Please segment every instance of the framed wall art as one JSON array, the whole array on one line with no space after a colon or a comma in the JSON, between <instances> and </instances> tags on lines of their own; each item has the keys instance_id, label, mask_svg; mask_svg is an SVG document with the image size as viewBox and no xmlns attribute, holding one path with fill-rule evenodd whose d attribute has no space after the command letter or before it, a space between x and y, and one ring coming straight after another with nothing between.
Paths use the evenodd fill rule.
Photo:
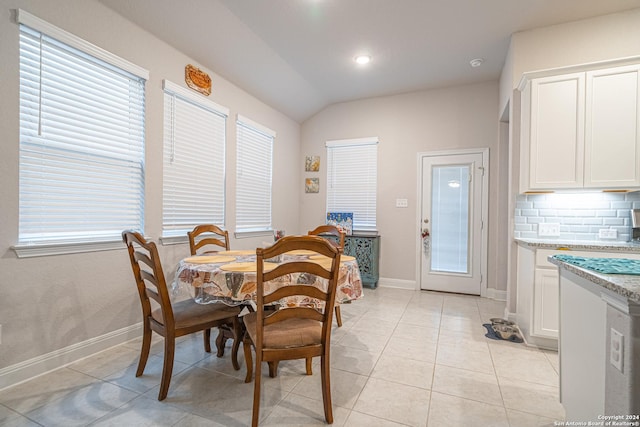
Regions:
<instances>
[{"instance_id":1,"label":"framed wall art","mask_svg":"<svg viewBox=\"0 0 640 427\"><path fill-rule=\"evenodd\" d=\"M318 172L320 167L320 156L306 156L305 161L305 171L308 172Z\"/></svg>"},{"instance_id":2,"label":"framed wall art","mask_svg":"<svg viewBox=\"0 0 640 427\"><path fill-rule=\"evenodd\" d=\"M306 178L305 181L305 193L319 193L319 178Z\"/></svg>"},{"instance_id":3,"label":"framed wall art","mask_svg":"<svg viewBox=\"0 0 640 427\"><path fill-rule=\"evenodd\" d=\"M188 87L201 93L206 96L210 95L211 91L211 79L209 75L203 71L190 64L185 67L185 81Z\"/></svg>"}]
</instances>

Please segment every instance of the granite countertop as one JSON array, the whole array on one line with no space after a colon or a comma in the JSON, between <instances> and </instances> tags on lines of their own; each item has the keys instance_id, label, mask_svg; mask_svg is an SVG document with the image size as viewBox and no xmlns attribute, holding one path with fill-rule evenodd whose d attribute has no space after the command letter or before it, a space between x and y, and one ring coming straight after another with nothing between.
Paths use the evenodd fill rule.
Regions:
<instances>
[{"instance_id":1,"label":"granite countertop","mask_svg":"<svg viewBox=\"0 0 640 427\"><path fill-rule=\"evenodd\" d=\"M556 265L560 268L573 273L595 284L610 290L636 304L640 304L640 276L636 275L612 274L604 274L567 263L553 257L547 258L552 264Z\"/></svg>"},{"instance_id":2,"label":"granite countertop","mask_svg":"<svg viewBox=\"0 0 640 427\"><path fill-rule=\"evenodd\" d=\"M609 242L605 241L558 240L542 239L536 239L516 238L515 241L520 245L538 249L564 249L575 250L596 251L619 252L631 252L640 253L640 242L613 241Z\"/></svg>"}]
</instances>

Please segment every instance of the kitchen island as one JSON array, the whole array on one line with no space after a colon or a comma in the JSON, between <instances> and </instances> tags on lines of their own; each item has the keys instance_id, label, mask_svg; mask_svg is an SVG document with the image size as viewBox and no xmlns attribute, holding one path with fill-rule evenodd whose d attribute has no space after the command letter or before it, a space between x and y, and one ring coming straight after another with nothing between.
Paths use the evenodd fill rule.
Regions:
<instances>
[{"instance_id":1,"label":"kitchen island","mask_svg":"<svg viewBox=\"0 0 640 427\"><path fill-rule=\"evenodd\" d=\"M566 421L599 422L607 416L640 416L640 275L616 274L603 273L579 266L568 256L563 260L552 256L547 260L558 267L560 279L559 288L559 348L560 370L560 398L566 412ZM640 419L622 418L622 421L638 422ZM600 258L582 258L588 262Z\"/></svg>"}]
</instances>

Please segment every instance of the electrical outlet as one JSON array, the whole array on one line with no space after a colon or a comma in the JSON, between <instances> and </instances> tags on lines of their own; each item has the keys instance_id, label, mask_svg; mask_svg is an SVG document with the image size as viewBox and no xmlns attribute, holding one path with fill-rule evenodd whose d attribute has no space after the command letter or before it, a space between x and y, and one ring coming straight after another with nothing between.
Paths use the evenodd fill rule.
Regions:
<instances>
[{"instance_id":1,"label":"electrical outlet","mask_svg":"<svg viewBox=\"0 0 640 427\"><path fill-rule=\"evenodd\" d=\"M599 229L598 235L600 239L617 239L617 230L613 229Z\"/></svg>"},{"instance_id":2,"label":"electrical outlet","mask_svg":"<svg viewBox=\"0 0 640 427\"><path fill-rule=\"evenodd\" d=\"M538 226L538 235L548 237L560 237L560 223L539 223Z\"/></svg>"},{"instance_id":3,"label":"electrical outlet","mask_svg":"<svg viewBox=\"0 0 640 427\"><path fill-rule=\"evenodd\" d=\"M396 207L399 208L404 208L408 207L408 200L406 199L396 199Z\"/></svg>"},{"instance_id":4,"label":"electrical outlet","mask_svg":"<svg viewBox=\"0 0 640 427\"><path fill-rule=\"evenodd\" d=\"M610 341L610 363L617 369L621 372L623 372L624 343L624 336L619 332L611 327L610 332L611 336Z\"/></svg>"}]
</instances>

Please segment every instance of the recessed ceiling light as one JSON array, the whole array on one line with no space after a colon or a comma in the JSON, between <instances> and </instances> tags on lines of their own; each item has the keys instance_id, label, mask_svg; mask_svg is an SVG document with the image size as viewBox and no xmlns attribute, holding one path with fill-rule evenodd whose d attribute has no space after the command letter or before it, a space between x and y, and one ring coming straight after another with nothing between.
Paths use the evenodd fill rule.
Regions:
<instances>
[{"instance_id":1,"label":"recessed ceiling light","mask_svg":"<svg viewBox=\"0 0 640 427\"><path fill-rule=\"evenodd\" d=\"M470 65L475 68L481 66L484 61L484 59L482 58L477 58L470 61Z\"/></svg>"},{"instance_id":2,"label":"recessed ceiling light","mask_svg":"<svg viewBox=\"0 0 640 427\"><path fill-rule=\"evenodd\" d=\"M369 55L359 55L354 58L354 59L357 64L362 65L368 64L371 60L371 56Z\"/></svg>"}]
</instances>

